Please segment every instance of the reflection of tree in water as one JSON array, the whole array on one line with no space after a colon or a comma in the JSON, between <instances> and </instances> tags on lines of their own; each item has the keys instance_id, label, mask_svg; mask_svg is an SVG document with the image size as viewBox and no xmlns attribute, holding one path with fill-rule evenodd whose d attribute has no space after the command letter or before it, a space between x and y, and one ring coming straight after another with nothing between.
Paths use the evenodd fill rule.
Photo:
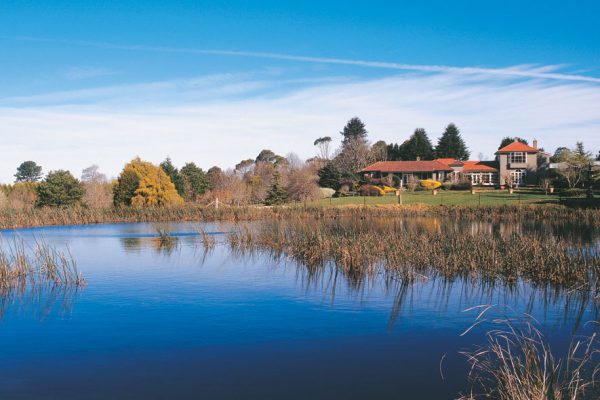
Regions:
<instances>
[{"instance_id":1,"label":"reflection of tree in water","mask_svg":"<svg viewBox=\"0 0 600 400\"><path fill-rule=\"evenodd\" d=\"M178 236L171 236L169 240L162 240L158 237L124 237L120 238L121 245L126 252L134 252L139 253L144 249L149 248L158 253L169 255L179 248L180 242Z\"/></svg>"},{"instance_id":2,"label":"reflection of tree in water","mask_svg":"<svg viewBox=\"0 0 600 400\"><path fill-rule=\"evenodd\" d=\"M57 313L62 316L69 315L72 311L76 300L80 292L80 288L76 286L63 285L59 285L52 283L37 283L33 284L25 280L17 280L9 285L2 287L0 291L0 319L10 313L14 313L39 320L43 320L52 313Z\"/></svg>"}]
</instances>

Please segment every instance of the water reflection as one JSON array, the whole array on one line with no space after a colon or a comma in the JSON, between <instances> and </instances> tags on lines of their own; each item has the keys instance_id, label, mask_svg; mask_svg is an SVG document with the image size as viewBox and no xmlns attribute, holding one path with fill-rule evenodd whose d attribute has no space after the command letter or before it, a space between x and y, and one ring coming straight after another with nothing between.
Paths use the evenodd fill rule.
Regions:
<instances>
[{"instance_id":1,"label":"water reflection","mask_svg":"<svg viewBox=\"0 0 600 400\"><path fill-rule=\"evenodd\" d=\"M4 286L0 292L0 318L4 318L9 313L14 317L25 317L42 321L51 315L55 315L62 318L71 314L77 299L83 289L73 286L58 285L50 283L37 283L33 284L23 280L18 280L7 286Z\"/></svg>"}]
</instances>

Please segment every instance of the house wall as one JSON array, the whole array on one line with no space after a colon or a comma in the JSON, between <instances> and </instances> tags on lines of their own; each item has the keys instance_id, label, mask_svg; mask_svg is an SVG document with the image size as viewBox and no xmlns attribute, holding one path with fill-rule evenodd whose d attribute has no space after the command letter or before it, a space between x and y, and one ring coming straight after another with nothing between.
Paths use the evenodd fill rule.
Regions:
<instances>
[{"instance_id":1,"label":"house wall","mask_svg":"<svg viewBox=\"0 0 600 400\"><path fill-rule=\"evenodd\" d=\"M500 185L505 185L506 183L505 175L510 172L519 169L525 169L526 173L526 184L533 184L537 181L538 169L538 160L537 153L526 153L526 161L524 164L524 168L511 168L509 164L509 153L502 153L498 155L499 169L499 181Z\"/></svg>"}]
</instances>

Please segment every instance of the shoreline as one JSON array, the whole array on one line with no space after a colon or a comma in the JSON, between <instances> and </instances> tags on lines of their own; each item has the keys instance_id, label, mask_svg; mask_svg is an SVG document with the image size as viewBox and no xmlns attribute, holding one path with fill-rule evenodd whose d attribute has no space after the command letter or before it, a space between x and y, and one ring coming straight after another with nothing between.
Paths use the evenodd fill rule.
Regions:
<instances>
[{"instance_id":1,"label":"shoreline","mask_svg":"<svg viewBox=\"0 0 600 400\"><path fill-rule=\"evenodd\" d=\"M91 225L112 223L159 222L183 222L248 221L270 219L301 218L313 217L318 218L360 217L365 216L387 218L412 217L442 217L457 218L478 221L502 222L521 221L544 221L577 223L594 226L600 226L600 209L571 208L559 205L522 205L480 206L440 205L434 206L417 204L415 205L360 205L312 206L295 205L271 207L267 206L226 206L218 208L201 205L187 205L176 207L152 208L108 208L104 209L82 208L37 208L23 211L6 209L0 211L0 230L24 229L37 227Z\"/></svg>"}]
</instances>

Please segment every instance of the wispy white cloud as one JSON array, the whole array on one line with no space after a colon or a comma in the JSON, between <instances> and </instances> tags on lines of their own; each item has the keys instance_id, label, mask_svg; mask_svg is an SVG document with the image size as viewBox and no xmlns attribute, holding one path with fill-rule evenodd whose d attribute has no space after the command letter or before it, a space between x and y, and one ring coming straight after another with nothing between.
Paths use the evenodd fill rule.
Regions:
<instances>
[{"instance_id":1,"label":"wispy white cloud","mask_svg":"<svg viewBox=\"0 0 600 400\"><path fill-rule=\"evenodd\" d=\"M3 36L2 38L73 45L106 49L111 49L152 52L227 56L256 58L293 61L307 63L332 64L405 71L447 73L488 75L568 81L576 81L600 83L600 78L583 75L565 73L559 72L563 65L538 66L526 65L521 65L503 68L463 67L457 67L441 65L421 65L381 61L363 60L323 57L292 55L288 54L264 52L201 49L181 47L155 46L73 40L27 37L9 37Z\"/></svg>"},{"instance_id":2,"label":"wispy white cloud","mask_svg":"<svg viewBox=\"0 0 600 400\"><path fill-rule=\"evenodd\" d=\"M313 138L325 135L335 137L347 120L356 114L365 120L372 140L403 141L417 126L426 128L434 141L449 122L457 123L474 155L480 152L491 156L502 136L515 135L538 139L541 145L550 150L562 145L574 145L575 140L581 140L596 152L600 146L600 85L586 81L525 79L499 75L493 80L488 73L465 74L448 71L434 73L411 73L371 80L348 79L305 82L299 87L291 84L283 77L266 81L252 77L224 76L96 88L41 97L21 98L17 107L5 99L0 102L0 134L3 155L0 159L0 181L10 181L17 165L25 159L34 159L48 169L67 168L76 173L92 163L98 164L110 175L116 175L124 163L136 155L158 163L168 154L178 163L193 160L205 168L215 165L231 166L242 159L254 156L264 147L282 154L294 151L305 157L313 156ZM230 91L243 92L244 96L227 96ZM286 89L275 92L271 90L278 85ZM204 96L207 91L215 95Z\"/></svg>"}]
</instances>

